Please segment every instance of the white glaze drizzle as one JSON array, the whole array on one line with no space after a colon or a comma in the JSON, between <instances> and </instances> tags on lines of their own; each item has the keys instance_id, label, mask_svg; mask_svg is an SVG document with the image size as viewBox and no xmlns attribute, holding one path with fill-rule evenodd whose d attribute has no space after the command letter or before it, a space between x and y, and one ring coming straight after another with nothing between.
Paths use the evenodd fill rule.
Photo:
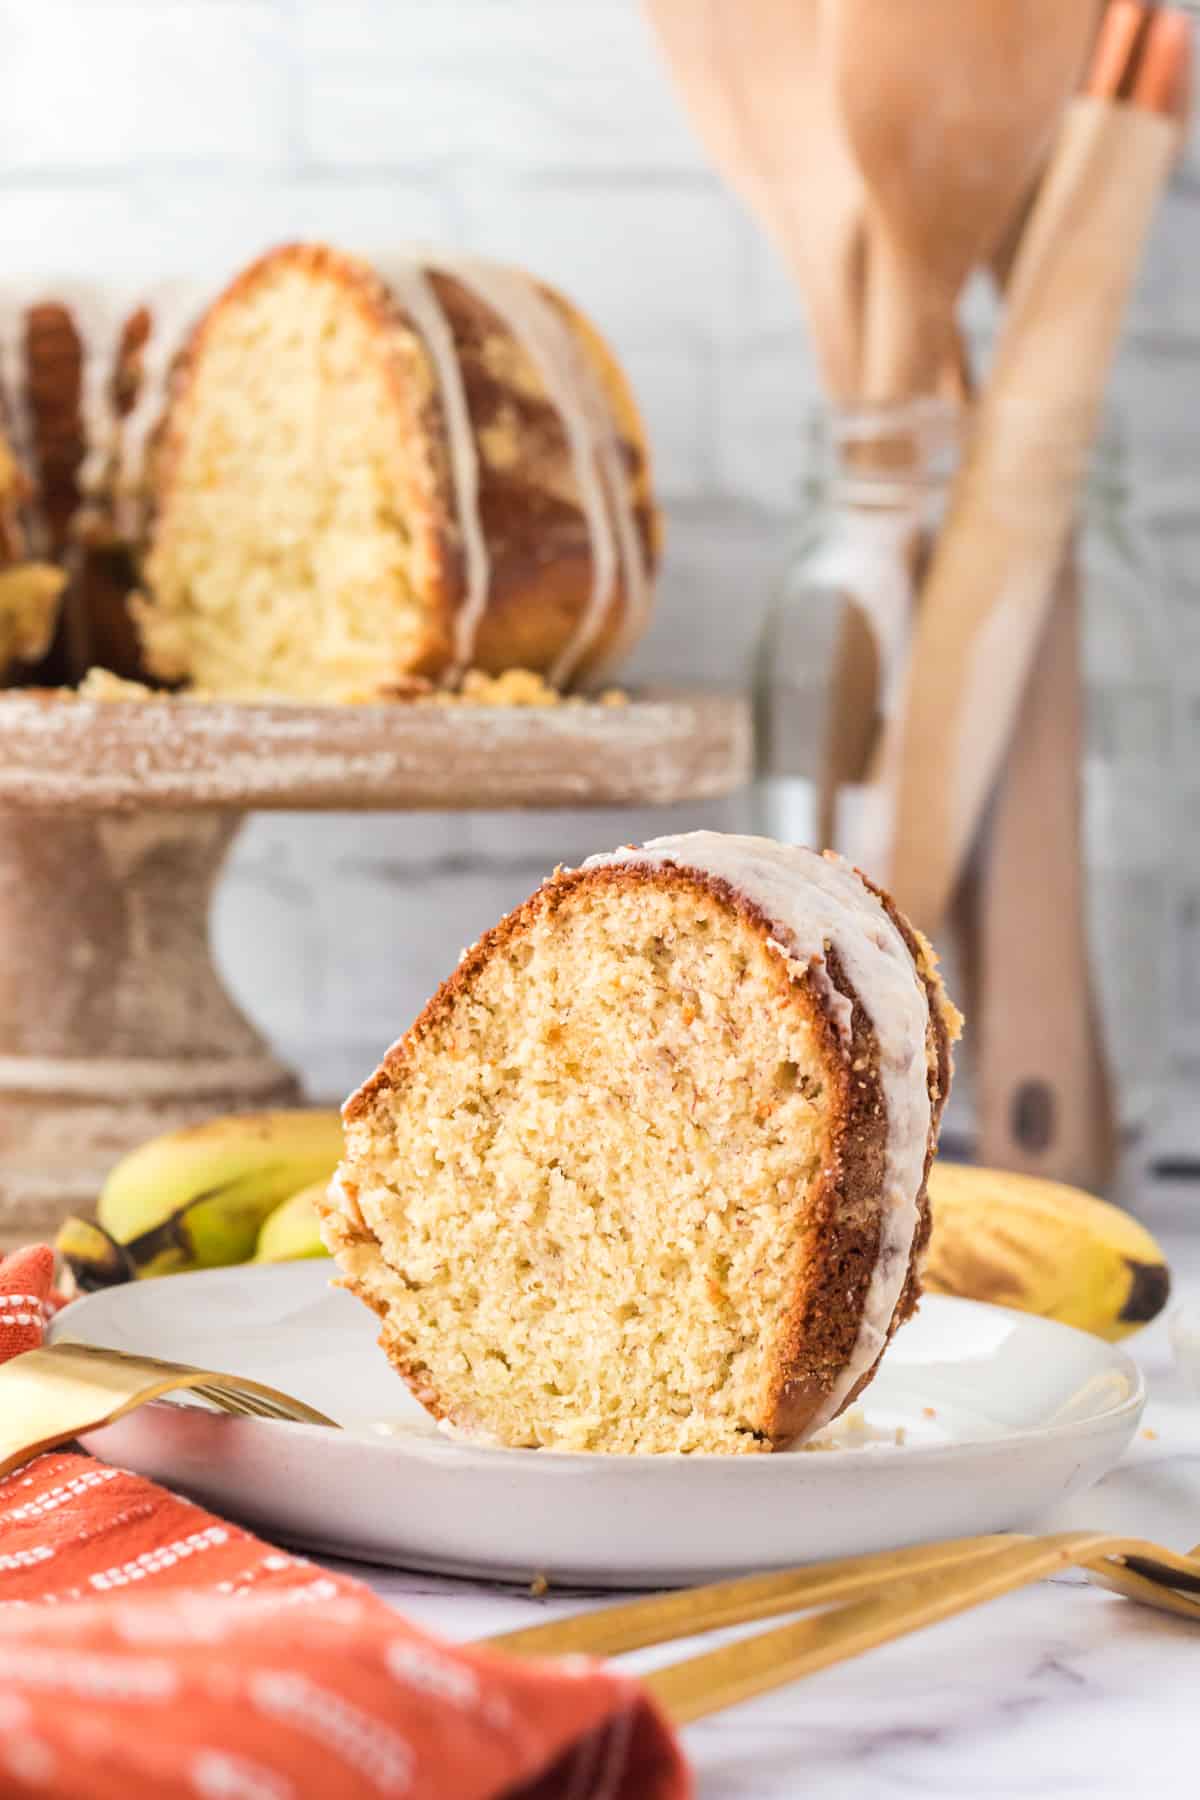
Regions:
<instances>
[{"instance_id":1,"label":"white glaze drizzle","mask_svg":"<svg viewBox=\"0 0 1200 1800\"><path fill-rule=\"evenodd\" d=\"M832 1419L857 1381L873 1366L883 1346L906 1280L913 1243L919 1224L918 1204L931 1123L927 1065L928 997L910 950L882 904L850 866L840 858L755 837L693 831L587 859L585 869L623 864L676 865L722 880L755 904L773 923L772 947L801 975L811 971L828 995L832 988L826 968L826 950L831 947L874 1028L886 1117L886 1131L880 1243L855 1346L831 1393L805 1431L810 1435ZM835 1007L835 1019L844 1042L848 1015Z\"/></svg>"},{"instance_id":2,"label":"white glaze drizzle","mask_svg":"<svg viewBox=\"0 0 1200 1800\"><path fill-rule=\"evenodd\" d=\"M643 631L648 621L651 601L649 574L635 515L632 493L632 482L624 466L619 437L612 423L609 404L594 370L571 334L571 353L579 383L602 424L598 453L601 472L611 501L623 578L623 611L613 643L588 674L593 683L621 662ZM590 649L598 628L604 622L602 617L587 630L581 655Z\"/></svg>"},{"instance_id":3,"label":"white glaze drizzle","mask_svg":"<svg viewBox=\"0 0 1200 1800\"><path fill-rule=\"evenodd\" d=\"M206 289L192 279L164 281L141 295L135 305L144 306L149 316L148 334L141 353L138 385L133 404L116 428L116 456L113 483L118 529L133 542L142 535L146 503L146 459L149 440L165 415L169 401L171 376L176 357L184 348L195 320L203 307Z\"/></svg>"},{"instance_id":4,"label":"white glaze drizzle","mask_svg":"<svg viewBox=\"0 0 1200 1800\"><path fill-rule=\"evenodd\" d=\"M422 254L422 259L470 288L499 315L532 360L561 419L569 447L589 538L593 576L587 606L547 675L553 685L565 686L595 641L611 608L619 573L627 592L637 586L637 564L623 567L628 548L636 546L636 531L622 529L622 504L629 510L628 484L624 479L609 409L596 390L568 324L523 272L463 255Z\"/></svg>"},{"instance_id":5,"label":"white glaze drizzle","mask_svg":"<svg viewBox=\"0 0 1200 1800\"><path fill-rule=\"evenodd\" d=\"M445 424L456 511L465 564L465 595L454 621L454 675L461 675L473 661L479 627L487 608L490 588L490 557L479 511L479 470L474 429L470 417L458 353L445 312L433 288L420 267L409 259L375 259L372 266L411 318L432 360Z\"/></svg>"},{"instance_id":6,"label":"white glaze drizzle","mask_svg":"<svg viewBox=\"0 0 1200 1800\"><path fill-rule=\"evenodd\" d=\"M72 279L53 277L9 286L0 295L0 378L4 385L14 446L26 467L36 472L36 437L28 387L28 362L25 344L28 312L39 303L61 305L68 313L81 344L79 408L83 453L77 476L80 493L87 500L111 489L120 531L131 540L139 534L144 493L144 463L147 440L166 409L169 371L203 291L194 282L170 281L139 294ZM148 310L149 324L135 404L123 421L117 418L114 391L122 340L127 323L141 305Z\"/></svg>"},{"instance_id":7,"label":"white glaze drizzle","mask_svg":"<svg viewBox=\"0 0 1200 1800\"><path fill-rule=\"evenodd\" d=\"M59 305L68 315L79 341L81 363L78 405L83 453L78 478L82 490L94 440L112 441L112 408L107 399L105 378L115 365L112 350L119 336L119 318L113 294L94 284L72 279L52 279L9 284L0 300L0 381L4 386L13 445L25 470L36 480L39 472L38 441L30 390L30 371L27 343L29 313L39 305ZM48 554L50 547L45 521L36 501L31 508L31 547L37 554ZM99 344L110 352L106 362L104 350L96 351Z\"/></svg>"},{"instance_id":8,"label":"white glaze drizzle","mask_svg":"<svg viewBox=\"0 0 1200 1800\"><path fill-rule=\"evenodd\" d=\"M81 345L81 366L79 404L83 454L77 477L80 493L86 497L95 493L113 458L116 433L116 418L113 393L121 339L127 311L119 303L116 293L88 283L55 281L52 299L67 310Z\"/></svg>"},{"instance_id":9,"label":"white glaze drizzle","mask_svg":"<svg viewBox=\"0 0 1200 1800\"><path fill-rule=\"evenodd\" d=\"M603 658L592 665L588 678L592 684L623 658L645 628L651 603L649 577L635 515L631 480L626 471L613 414L594 367L570 327L561 319L567 370L583 402L584 411L592 421L596 458L614 524L624 606L616 636ZM550 676L561 685L591 650L607 619L607 608L585 614L559 660L566 663L566 676Z\"/></svg>"}]
</instances>

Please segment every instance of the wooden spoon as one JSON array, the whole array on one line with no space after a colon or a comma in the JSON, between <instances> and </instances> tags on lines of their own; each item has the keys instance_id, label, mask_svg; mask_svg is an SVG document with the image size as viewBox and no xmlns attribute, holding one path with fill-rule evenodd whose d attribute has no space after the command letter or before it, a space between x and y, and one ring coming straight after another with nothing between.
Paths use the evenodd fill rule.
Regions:
<instances>
[{"instance_id":1,"label":"wooden spoon","mask_svg":"<svg viewBox=\"0 0 1200 1800\"><path fill-rule=\"evenodd\" d=\"M915 29L911 7L888 0L823 0L833 77L850 144L868 188L870 263L863 328L862 387L868 405L889 405L932 392L960 358L954 316L961 290L972 268L995 249L1045 155L1094 33L1099 0L952 0L937 8L928 32ZM830 724L816 810L821 842L834 842L838 791L865 777L878 727L879 659L875 640L862 614L848 605L841 623L831 674ZM891 450L873 447L878 460L911 460L911 448L899 443Z\"/></svg>"},{"instance_id":2,"label":"wooden spoon","mask_svg":"<svg viewBox=\"0 0 1200 1800\"><path fill-rule=\"evenodd\" d=\"M1077 85L1096 24L1098 0L951 0L922 8L919 26L912 7L892 0L826 0L837 91L851 147L867 185L873 247L864 364L864 394L870 403L893 402L930 392L948 355L949 335L960 291L971 269L995 249L1046 153L1067 102Z\"/></svg>"},{"instance_id":3,"label":"wooden spoon","mask_svg":"<svg viewBox=\"0 0 1200 1800\"><path fill-rule=\"evenodd\" d=\"M864 191L837 113L819 0L646 0L646 7L673 76L701 138L721 173L751 208L778 247L804 299L824 381L834 397L845 402L857 393L862 279Z\"/></svg>"}]
</instances>

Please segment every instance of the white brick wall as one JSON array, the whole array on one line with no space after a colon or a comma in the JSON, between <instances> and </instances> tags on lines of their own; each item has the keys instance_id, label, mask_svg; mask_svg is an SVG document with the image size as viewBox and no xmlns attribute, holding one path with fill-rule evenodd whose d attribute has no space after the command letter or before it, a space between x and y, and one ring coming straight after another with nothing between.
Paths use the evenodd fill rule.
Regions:
<instances>
[{"instance_id":1,"label":"white brick wall","mask_svg":"<svg viewBox=\"0 0 1200 1800\"><path fill-rule=\"evenodd\" d=\"M426 239L517 258L566 287L612 338L635 379L652 434L670 533L660 608L637 670L729 682L746 679L756 623L781 559L814 377L788 280L748 217L708 171L663 75L634 0L37 0L0 0L0 259L6 269L89 271L134 279L172 270L221 274L274 239L312 234L362 248ZM322 1092L344 1088L399 1029L463 944L554 862L660 822L606 814L522 820L257 818L237 847L216 910L217 941L233 987ZM1200 618L1198 472L1200 465L1200 164L1195 156L1179 177L1155 234L1115 389L1136 453L1139 509L1152 524L1169 574L1185 721L1188 834L1181 846L1178 1056L1200 1058ZM704 815L735 823L737 805Z\"/></svg>"}]
</instances>

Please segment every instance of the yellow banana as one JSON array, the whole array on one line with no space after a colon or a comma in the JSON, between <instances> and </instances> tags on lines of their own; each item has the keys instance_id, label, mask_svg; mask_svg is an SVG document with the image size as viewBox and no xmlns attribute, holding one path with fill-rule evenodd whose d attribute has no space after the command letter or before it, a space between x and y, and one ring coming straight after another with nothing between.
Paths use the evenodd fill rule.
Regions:
<instances>
[{"instance_id":1,"label":"yellow banana","mask_svg":"<svg viewBox=\"0 0 1200 1800\"><path fill-rule=\"evenodd\" d=\"M74 1275L76 1287L85 1293L109 1285L115 1285L132 1279L135 1273L132 1263L123 1247L117 1243L93 1221L70 1216L61 1225L57 1235L55 1247Z\"/></svg>"},{"instance_id":2,"label":"yellow banana","mask_svg":"<svg viewBox=\"0 0 1200 1800\"><path fill-rule=\"evenodd\" d=\"M321 1238L315 1200L325 1192L328 1181L319 1181L304 1188L287 1199L270 1214L260 1230L253 1260L257 1263L270 1263L326 1256L328 1252Z\"/></svg>"},{"instance_id":3,"label":"yellow banana","mask_svg":"<svg viewBox=\"0 0 1200 1800\"><path fill-rule=\"evenodd\" d=\"M283 1200L311 1182L330 1179L343 1151L340 1117L333 1109L310 1109L224 1116L153 1139L116 1164L102 1188L95 1223L86 1237L87 1221L69 1222L58 1243L80 1286L102 1285L117 1279L244 1262L253 1256L262 1222Z\"/></svg>"},{"instance_id":4,"label":"yellow banana","mask_svg":"<svg viewBox=\"0 0 1200 1800\"><path fill-rule=\"evenodd\" d=\"M1169 1296L1170 1276L1162 1251L1147 1229L1123 1210L1064 1184L1013 1173L940 1162L934 1163L929 1186L933 1225L924 1283L929 1291L995 1302L1076 1326L1112 1341L1129 1334L1161 1312Z\"/></svg>"}]
</instances>

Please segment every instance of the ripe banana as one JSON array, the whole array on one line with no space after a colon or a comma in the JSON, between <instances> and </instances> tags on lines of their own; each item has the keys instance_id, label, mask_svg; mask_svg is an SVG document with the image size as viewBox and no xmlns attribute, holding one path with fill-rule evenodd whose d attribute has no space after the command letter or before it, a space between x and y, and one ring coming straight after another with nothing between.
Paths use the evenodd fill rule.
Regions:
<instances>
[{"instance_id":1,"label":"ripe banana","mask_svg":"<svg viewBox=\"0 0 1200 1800\"><path fill-rule=\"evenodd\" d=\"M262 1222L284 1200L313 1181L330 1179L342 1153L341 1122L335 1110L311 1109L225 1116L155 1138L130 1154L112 1170L100 1194L95 1222L68 1220L57 1242L80 1287L93 1287L124 1279L243 1262L253 1256Z\"/></svg>"},{"instance_id":2,"label":"ripe banana","mask_svg":"<svg viewBox=\"0 0 1200 1800\"><path fill-rule=\"evenodd\" d=\"M253 1260L257 1263L270 1263L326 1256L328 1252L321 1238L315 1201L326 1189L328 1181L319 1181L300 1190L272 1211L260 1230Z\"/></svg>"},{"instance_id":3,"label":"ripe banana","mask_svg":"<svg viewBox=\"0 0 1200 1800\"><path fill-rule=\"evenodd\" d=\"M124 1248L112 1239L94 1221L68 1216L58 1231L55 1247L71 1271L78 1291L87 1292L133 1279L135 1272L133 1265Z\"/></svg>"},{"instance_id":4,"label":"ripe banana","mask_svg":"<svg viewBox=\"0 0 1200 1800\"><path fill-rule=\"evenodd\" d=\"M1115 1206L1060 1183L999 1171L935 1161L929 1183L933 1228L925 1274L926 1290L988 1301L1045 1316L1115 1341L1153 1319L1167 1303L1170 1273L1158 1243L1138 1221Z\"/></svg>"}]
</instances>

